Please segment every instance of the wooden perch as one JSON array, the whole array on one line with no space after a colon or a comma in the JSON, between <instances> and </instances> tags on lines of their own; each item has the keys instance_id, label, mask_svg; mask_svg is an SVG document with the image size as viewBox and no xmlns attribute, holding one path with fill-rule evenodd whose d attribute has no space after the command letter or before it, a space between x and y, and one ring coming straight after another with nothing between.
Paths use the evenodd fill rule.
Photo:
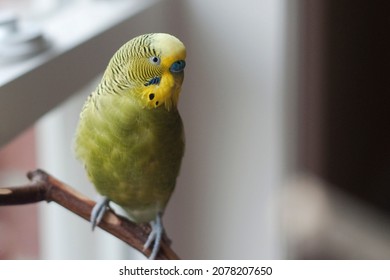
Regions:
<instances>
[{"instance_id":1,"label":"wooden perch","mask_svg":"<svg viewBox=\"0 0 390 280\"><path fill-rule=\"evenodd\" d=\"M11 205L16 205L40 202L40 201L55 202L85 219L89 221L91 212L96 202L91 200L76 190L60 181L42 170L38 170L27 173L27 177L30 179L31 183L25 186L0 188L0 206ZM150 249L143 251L143 246L151 229L149 225L138 225L119 215L118 215L109 208L98 226L108 232L120 239L147 256L151 253ZM179 259L175 252L171 249L167 241L163 239L157 259Z\"/></svg>"}]
</instances>

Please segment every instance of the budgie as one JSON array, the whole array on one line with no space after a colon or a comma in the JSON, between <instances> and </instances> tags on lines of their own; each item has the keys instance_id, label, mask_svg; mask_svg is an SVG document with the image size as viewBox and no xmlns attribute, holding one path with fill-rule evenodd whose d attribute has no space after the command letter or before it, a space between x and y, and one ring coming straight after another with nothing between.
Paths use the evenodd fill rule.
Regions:
<instances>
[{"instance_id":1,"label":"budgie","mask_svg":"<svg viewBox=\"0 0 390 280\"><path fill-rule=\"evenodd\" d=\"M145 249L154 244L149 258L154 259L157 255L164 230L162 222L162 215L175 186L184 151L184 133L182 121L177 108L178 101L184 77L186 49L183 43L174 36L163 33L151 33L136 37L124 44L112 57L97 88L88 98L80 114L80 118L75 136L75 149L76 155L84 165L89 178L103 198L94 207L91 216L92 228L98 224L107 209L110 200L123 208L131 219L137 223L151 222L152 230L144 246Z\"/></svg>"}]
</instances>

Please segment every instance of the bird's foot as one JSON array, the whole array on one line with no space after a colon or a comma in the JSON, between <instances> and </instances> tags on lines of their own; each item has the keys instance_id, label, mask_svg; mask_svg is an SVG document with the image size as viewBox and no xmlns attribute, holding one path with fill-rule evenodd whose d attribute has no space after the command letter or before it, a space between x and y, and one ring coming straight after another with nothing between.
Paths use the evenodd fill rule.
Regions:
<instances>
[{"instance_id":1,"label":"bird's foot","mask_svg":"<svg viewBox=\"0 0 390 280\"><path fill-rule=\"evenodd\" d=\"M155 259L159 251L163 234L164 232L164 228L162 222L162 214L158 212L156 219L150 223L152 228L147 240L144 245L144 250L145 250L150 247L153 241L155 241L154 242L151 254L149 257L150 261L151 260Z\"/></svg>"},{"instance_id":2,"label":"bird's foot","mask_svg":"<svg viewBox=\"0 0 390 280\"><path fill-rule=\"evenodd\" d=\"M99 224L103 217L108 207L109 201L109 200L107 197L103 196L102 198L101 196L93 208L92 212L91 213L90 221L92 225L92 229L93 231L98 224Z\"/></svg>"}]
</instances>

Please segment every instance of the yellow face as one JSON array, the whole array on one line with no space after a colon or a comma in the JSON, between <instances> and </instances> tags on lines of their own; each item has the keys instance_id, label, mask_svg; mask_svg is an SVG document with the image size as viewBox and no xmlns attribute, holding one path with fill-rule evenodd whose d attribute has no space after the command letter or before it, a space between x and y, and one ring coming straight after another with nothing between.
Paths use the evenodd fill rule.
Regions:
<instances>
[{"instance_id":1,"label":"yellow face","mask_svg":"<svg viewBox=\"0 0 390 280\"><path fill-rule=\"evenodd\" d=\"M184 76L184 72L186 53L186 49L182 42L175 37L168 34L159 33L152 35L150 47L152 55L144 60L143 64L145 76L141 96L143 103L149 108L156 108L164 105L167 110L171 110L172 108L176 108L178 101Z\"/></svg>"}]
</instances>

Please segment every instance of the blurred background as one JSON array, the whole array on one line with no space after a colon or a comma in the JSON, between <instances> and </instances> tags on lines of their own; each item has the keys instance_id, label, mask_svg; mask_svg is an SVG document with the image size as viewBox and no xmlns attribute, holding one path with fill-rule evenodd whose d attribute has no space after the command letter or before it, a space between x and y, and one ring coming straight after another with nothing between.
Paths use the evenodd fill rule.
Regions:
<instances>
[{"instance_id":1,"label":"blurred background","mask_svg":"<svg viewBox=\"0 0 390 280\"><path fill-rule=\"evenodd\" d=\"M26 184L25 172L39 167L91 197L97 197L93 187L87 180L82 165L73 158L72 141L80 110L87 96L95 88L110 57L123 43L142 33L163 32L174 34L186 44L188 54L185 80L179 107L185 125L186 137L186 151L176 189L166 210L164 223L174 249L182 259L390 259L390 154L389 41L385 39L389 29L389 5L384 1L369 5L366 1L328 0L234 0L230 1L182 0L85 0L81 1L43 0L0 1L0 187ZM99 229L92 233L88 223L56 204L43 202L35 205L0 207L0 259L112 259L143 258L122 242Z\"/></svg>"}]
</instances>

